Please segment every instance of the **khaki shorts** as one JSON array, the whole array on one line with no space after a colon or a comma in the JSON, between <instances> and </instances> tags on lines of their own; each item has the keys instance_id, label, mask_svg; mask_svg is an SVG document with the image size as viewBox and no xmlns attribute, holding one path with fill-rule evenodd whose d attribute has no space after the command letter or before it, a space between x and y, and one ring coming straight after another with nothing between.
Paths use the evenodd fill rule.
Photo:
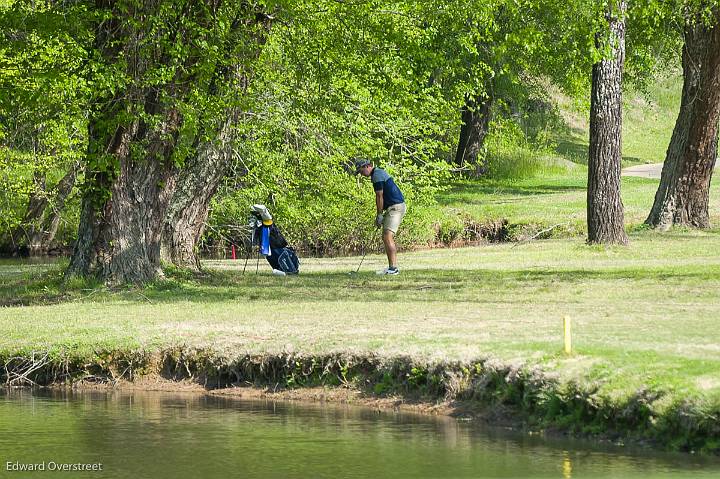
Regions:
<instances>
[{"instance_id":1,"label":"khaki shorts","mask_svg":"<svg viewBox=\"0 0 720 479\"><path fill-rule=\"evenodd\" d=\"M399 227L406 212L406 203L401 203L399 204L393 205L387 208L384 215L383 226L383 230L388 230L396 234Z\"/></svg>"}]
</instances>

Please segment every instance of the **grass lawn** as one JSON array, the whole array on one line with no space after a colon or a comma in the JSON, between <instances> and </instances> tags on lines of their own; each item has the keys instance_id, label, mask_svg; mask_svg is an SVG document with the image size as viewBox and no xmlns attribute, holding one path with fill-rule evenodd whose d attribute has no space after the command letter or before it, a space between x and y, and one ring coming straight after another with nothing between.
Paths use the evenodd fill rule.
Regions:
<instances>
[{"instance_id":1,"label":"grass lawn","mask_svg":"<svg viewBox=\"0 0 720 479\"><path fill-rule=\"evenodd\" d=\"M542 230L552 228L544 237L582 236L586 234L586 195L587 169L581 165L565 174L508 181L458 181L439 201L445 215L459 214L467 215L479 222L504 218L508 220L512 239L522 239L530 237ZM643 230L642 224L650 211L659 180L634 177L622 177L621 190L625 212L625 224L630 231ZM720 224L720 183L711 184L710 201L710 219L712 224Z\"/></svg>"},{"instance_id":2,"label":"grass lawn","mask_svg":"<svg viewBox=\"0 0 720 479\"><path fill-rule=\"evenodd\" d=\"M683 81L681 72L675 71L647 86L647 92L637 91L631 87L623 93L623 167L651 163L663 163L679 110ZM565 125L564 129L554 131L558 145L558 152L568 159L581 163L587 163L589 127L589 102L580 104L558 92L554 92L552 96Z\"/></svg>"},{"instance_id":3,"label":"grass lawn","mask_svg":"<svg viewBox=\"0 0 720 479\"><path fill-rule=\"evenodd\" d=\"M6 302L14 297L63 299L59 304L40 304L0 309L0 353L34 350L73 351L90 354L93 350L139 348L154 350L180 345L213 349L228 357L288 351L309 355L342 352L388 356L409 356L420 361L467 360L488 356L511 363L537 364L564 377L597 380L605 393L625 395L646 387L671 390L680 395L707 395L720 399L720 300L720 230L704 232L680 231L662 234L651 231L634 232L629 248L586 246L581 239L564 239L468 248L428 250L401 254L402 275L382 278L373 273L384 265L382 256L367 256L359 276L347 274L357 266L358 258L304 259L300 277L274 277L263 263L257 276L253 263L242 276L243 261L207 261L210 274L203 277L171 276L170 280L139 290L130 289L113 292L91 285L59 285L60 265L51 266L49 275L39 266L2 263L0 273L3 283L0 299ZM573 319L575 354L568 358L562 354L562 317Z\"/></svg>"}]
</instances>

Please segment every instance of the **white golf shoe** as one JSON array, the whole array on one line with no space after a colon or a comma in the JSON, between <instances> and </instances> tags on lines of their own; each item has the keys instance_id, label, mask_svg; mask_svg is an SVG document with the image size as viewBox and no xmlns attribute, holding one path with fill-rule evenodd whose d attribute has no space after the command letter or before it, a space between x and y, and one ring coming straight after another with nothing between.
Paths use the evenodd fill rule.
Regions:
<instances>
[{"instance_id":1,"label":"white golf shoe","mask_svg":"<svg viewBox=\"0 0 720 479\"><path fill-rule=\"evenodd\" d=\"M396 275L400 273L399 269L396 267L392 268L386 268L382 270L377 271L376 274L381 275Z\"/></svg>"}]
</instances>

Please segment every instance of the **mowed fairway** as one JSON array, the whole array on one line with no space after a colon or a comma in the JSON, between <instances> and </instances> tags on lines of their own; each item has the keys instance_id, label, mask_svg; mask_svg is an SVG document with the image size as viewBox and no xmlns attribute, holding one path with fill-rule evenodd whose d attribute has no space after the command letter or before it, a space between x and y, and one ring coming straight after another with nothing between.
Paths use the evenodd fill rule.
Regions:
<instances>
[{"instance_id":1,"label":"mowed fairway","mask_svg":"<svg viewBox=\"0 0 720 479\"><path fill-rule=\"evenodd\" d=\"M7 263L0 265L3 299L31 294L31 288L43 288L44 296L63 298L58 304L7 307L0 309L0 352L5 355L27 350L75 351L82 354L102 350L143 348L152 351L179 345L211 349L228 358L250 354L290 352L303 355L320 355L341 352L387 356L408 356L419 361L445 361L492 357L505 362L541 366L562 376L598 380L602 390L612 394L631 393L645 387L673 390L676 394L720 395L720 230L661 233L643 230L632 234L629 248L586 246L580 238L403 253L400 257L402 274L395 277L379 277L373 272L384 265L381 255L366 257L359 275L349 275L359 264L359 257L304 259L300 277L274 277L263 260L256 276L254 260L242 276L244 261L209 261L204 265L213 273L202 277L174 277L141 290L109 291L103 288L66 289L51 278L59 277L59 271L39 287L40 268ZM568 358L562 352L562 325L564 316L572 319L575 354Z\"/></svg>"}]
</instances>

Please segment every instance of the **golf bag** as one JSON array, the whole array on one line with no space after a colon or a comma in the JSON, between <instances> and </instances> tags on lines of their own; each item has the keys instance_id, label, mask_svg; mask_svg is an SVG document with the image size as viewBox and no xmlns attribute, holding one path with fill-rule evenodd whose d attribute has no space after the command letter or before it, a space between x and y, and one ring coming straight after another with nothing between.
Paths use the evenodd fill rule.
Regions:
<instances>
[{"instance_id":1,"label":"golf bag","mask_svg":"<svg viewBox=\"0 0 720 479\"><path fill-rule=\"evenodd\" d=\"M273 223L272 218L267 208L262 205L253 205L252 210L253 217L251 220L253 228L252 237L252 244L258 247L260 254L264 255L266 259L274 271L279 271L286 274L299 274L300 262L293 248L289 246L286 240L281 233L277 226Z\"/></svg>"}]
</instances>

